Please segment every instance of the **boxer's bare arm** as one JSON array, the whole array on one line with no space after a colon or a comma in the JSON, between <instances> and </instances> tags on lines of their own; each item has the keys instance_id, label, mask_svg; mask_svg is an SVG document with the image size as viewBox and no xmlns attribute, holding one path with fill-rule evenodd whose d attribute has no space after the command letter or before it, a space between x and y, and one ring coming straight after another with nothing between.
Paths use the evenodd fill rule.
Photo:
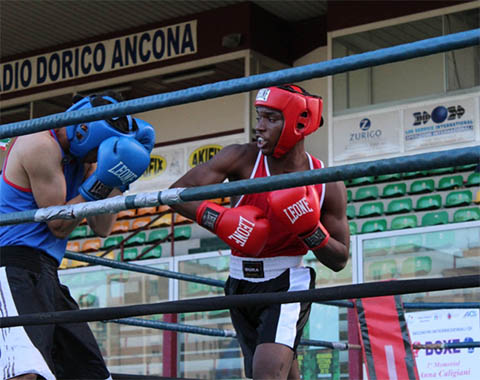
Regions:
<instances>
[{"instance_id":1,"label":"boxer's bare arm","mask_svg":"<svg viewBox=\"0 0 480 380\"><path fill-rule=\"evenodd\" d=\"M19 186L31 189L34 198L39 208L43 208L56 205L74 204L86 202L80 194L66 203L66 184L61 161L62 154L57 142L52 138L47 131L35 134L19 137L9 155L6 176L10 181ZM62 239L67 237L82 220L69 220L58 219L47 222L48 227L55 236ZM103 236L109 232L115 216L110 214L93 218L92 224L95 232L99 233Z\"/></svg>"},{"instance_id":2,"label":"boxer's bare arm","mask_svg":"<svg viewBox=\"0 0 480 380\"><path fill-rule=\"evenodd\" d=\"M23 137L21 148L20 163L27 177L28 182L35 200L39 208L43 208L56 205L74 204L84 202L84 200L80 195L66 202L66 186L65 179L61 162L62 158L60 149L56 141L47 134L40 133ZM58 219L47 222L48 227L55 236L62 239L68 237L81 220L69 220Z\"/></svg>"}]
</instances>

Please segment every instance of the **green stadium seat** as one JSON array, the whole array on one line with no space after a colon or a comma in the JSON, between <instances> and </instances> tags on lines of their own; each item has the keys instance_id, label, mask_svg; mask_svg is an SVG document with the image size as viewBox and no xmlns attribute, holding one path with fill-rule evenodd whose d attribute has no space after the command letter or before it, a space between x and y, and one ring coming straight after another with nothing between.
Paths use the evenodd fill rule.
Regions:
<instances>
[{"instance_id":1,"label":"green stadium seat","mask_svg":"<svg viewBox=\"0 0 480 380\"><path fill-rule=\"evenodd\" d=\"M433 192L435 188L433 179L419 179L421 180L416 180L411 183L409 193L412 194L419 194Z\"/></svg>"},{"instance_id":2,"label":"green stadium seat","mask_svg":"<svg viewBox=\"0 0 480 380\"><path fill-rule=\"evenodd\" d=\"M142 231L137 234L133 236L126 241L125 246L132 246L141 245L145 244L146 240L146 235L145 231Z\"/></svg>"},{"instance_id":3,"label":"green stadium seat","mask_svg":"<svg viewBox=\"0 0 480 380\"><path fill-rule=\"evenodd\" d=\"M480 172L472 172L467 178L467 180L465 184L466 187L479 186L480 186Z\"/></svg>"},{"instance_id":4,"label":"green stadium seat","mask_svg":"<svg viewBox=\"0 0 480 380\"><path fill-rule=\"evenodd\" d=\"M417 257L411 257L407 258L402 262L401 271L402 276L424 276L430 273L432 269L432 261L431 257L427 256L421 256Z\"/></svg>"},{"instance_id":5,"label":"green stadium seat","mask_svg":"<svg viewBox=\"0 0 480 380\"><path fill-rule=\"evenodd\" d=\"M448 212L446 211L439 211L435 212L430 212L423 215L422 220L422 226L430 226L442 224L448 224Z\"/></svg>"},{"instance_id":6,"label":"green stadium seat","mask_svg":"<svg viewBox=\"0 0 480 380\"><path fill-rule=\"evenodd\" d=\"M187 240L191 238L191 235L192 231L191 226L179 226L174 228L174 239L175 241L180 240Z\"/></svg>"},{"instance_id":7,"label":"green stadium seat","mask_svg":"<svg viewBox=\"0 0 480 380\"><path fill-rule=\"evenodd\" d=\"M70 240L88 237L89 236L88 227L87 225L79 225L81 226L77 226L72 232L69 237Z\"/></svg>"},{"instance_id":8,"label":"green stadium seat","mask_svg":"<svg viewBox=\"0 0 480 380\"><path fill-rule=\"evenodd\" d=\"M350 235L356 235L358 232L357 224L355 222L351 221L347 224L349 224Z\"/></svg>"},{"instance_id":9,"label":"green stadium seat","mask_svg":"<svg viewBox=\"0 0 480 380\"><path fill-rule=\"evenodd\" d=\"M369 279L375 280L379 280L384 279L397 277L398 271L396 261L392 259L393 260L386 260L374 262L369 265L367 271Z\"/></svg>"},{"instance_id":10,"label":"green stadium seat","mask_svg":"<svg viewBox=\"0 0 480 380\"><path fill-rule=\"evenodd\" d=\"M456 175L454 176L449 176L440 178L437 185L437 190L449 190L463 187L463 177L460 175Z\"/></svg>"},{"instance_id":11,"label":"green stadium seat","mask_svg":"<svg viewBox=\"0 0 480 380\"><path fill-rule=\"evenodd\" d=\"M379 192L377 187L375 186L369 186L367 187L363 187L358 189L355 194L354 201L358 201L373 200L378 198Z\"/></svg>"},{"instance_id":12,"label":"green stadium seat","mask_svg":"<svg viewBox=\"0 0 480 380\"><path fill-rule=\"evenodd\" d=\"M420 211L428 210L439 209L442 207L442 200L441 195L437 194L432 194L434 195L421 196L423 197L418 198L416 205L415 210Z\"/></svg>"},{"instance_id":13,"label":"green stadium seat","mask_svg":"<svg viewBox=\"0 0 480 380\"><path fill-rule=\"evenodd\" d=\"M351 180L349 179L347 180L345 180L344 183L346 187L352 186L351 185Z\"/></svg>"},{"instance_id":14,"label":"green stadium seat","mask_svg":"<svg viewBox=\"0 0 480 380\"><path fill-rule=\"evenodd\" d=\"M409 172L406 172L402 174L402 178L407 179L409 179L421 177L428 175L428 172L426 171L413 171Z\"/></svg>"},{"instance_id":15,"label":"green stadium seat","mask_svg":"<svg viewBox=\"0 0 480 380\"><path fill-rule=\"evenodd\" d=\"M396 183L392 184L389 184L384 187L382 193L381 197L384 198L400 197L405 195L407 186L406 183Z\"/></svg>"},{"instance_id":16,"label":"green stadium seat","mask_svg":"<svg viewBox=\"0 0 480 380\"><path fill-rule=\"evenodd\" d=\"M371 202L369 203L361 204L357 217L361 218L368 217L379 216L383 214L384 210L384 206L382 202Z\"/></svg>"},{"instance_id":17,"label":"green stadium seat","mask_svg":"<svg viewBox=\"0 0 480 380\"><path fill-rule=\"evenodd\" d=\"M124 261L131 261L136 259L138 255L138 249L136 248L127 248L129 249L124 249L123 258Z\"/></svg>"},{"instance_id":18,"label":"green stadium seat","mask_svg":"<svg viewBox=\"0 0 480 380\"><path fill-rule=\"evenodd\" d=\"M404 213L412 211L413 208L412 199L408 198L400 198L402 199L398 199L390 201L385 212L387 214L395 214Z\"/></svg>"},{"instance_id":19,"label":"green stadium seat","mask_svg":"<svg viewBox=\"0 0 480 380\"><path fill-rule=\"evenodd\" d=\"M423 245L423 235L419 234L410 234L408 235L403 235L396 237L394 244L394 252L399 253L414 252L419 250Z\"/></svg>"},{"instance_id":20,"label":"green stadium seat","mask_svg":"<svg viewBox=\"0 0 480 380\"><path fill-rule=\"evenodd\" d=\"M147 243L154 243L162 241L164 241L167 237L169 233L168 229L164 229L159 229L151 231L148 236Z\"/></svg>"},{"instance_id":21,"label":"green stadium seat","mask_svg":"<svg viewBox=\"0 0 480 380\"><path fill-rule=\"evenodd\" d=\"M374 183L374 176L368 176L364 177L354 178L350 180L349 186L359 186L363 185L372 184Z\"/></svg>"},{"instance_id":22,"label":"green stadium seat","mask_svg":"<svg viewBox=\"0 0 480 380\"><path fill-rule=\"evenodd\" d=\"M391 224L391 228L392 230L396 230L408 228L413 228L417 227L418 223L416 215L405 215L401 216L398 216L392 219Z\"/></svg>"},{"instance_id":23,"label":"green stadium seat","mask_svg":"<svg viewBox=\"0 0 480 380\"><path fill-rule=\"evenodd\" d=\"M480 220L480 208L478 207L472 207L474 208L470 208L460 209L456 211L455 212L453 216L453 221L456 222L460 222L475 221Z\"/></svg>"},{"instance_id":24,"label":"green stadium seat","mask_svg":"<svg viewBox=\"0 0 480 380\"><path fill-rule=\"evenodd\" d=\"M394 174L390 174L380 175L376 177L375 181L376 183L385 182L391 181L400 180L402 177L400 173L396 173Z\"/></svg>"},{"instance_id":25,"label":"green stadium seat","mask_svg":"<svg viewBox=\"0 0 480 380\"><path fill-rule=\"evenodd\" d=\"M103 249L108 249L112 247L116 246L124 239L123 236L111 236L107 238L106 238L103 243Z\"/></svg>"},{"instance_id":26,"label":"green stadium seat","mask_svg":"<svg viewBox=\"0 0 480 380\"><path fill-rule=\"evenodd\" d=\"M356 214L355 206L353 205L348 205L346 209L346 214L348 219L354 219Z\"/></svg>"},{"instance_id":27,"label":"green stadium seat","mask_svg":"<svg viewBox=\"0 0 480 380\"><path fill-rule=\"evenodd\" d=\"M161 258L162 254L162 248L161 246L157 246L155 247L149 251L144 255L139 258L142 260L146 259ZM141 253L143 254L143 252L147 251L150 247L146 247L142 249Z\"/></svg>"},{"instance_id":28,"label":"green stadium seat","mask_svg":"<svg viewBox=\"0 0 480 380\"><path fill-rule=\"evenodd\" d=\"M468 164L455 167L455 172L470 171L474 171L480 164L475 163L473 164Z\"/></svg>"},{"instance_id":29,"label":"green stadium seat","mask_svg":"<svg viewBox=\"0 0 480 380\"><path fill-rule=\"evenodd\" d=\"M351 190L347 190L347 202L351 202L352 200L352 192Z\"/></svg>"},{"instance_id":30,"label":"green stadium seat","mask_svg":"<svg viewBox=\"0 0 480 380\"><path fill-rule=\"evenodd\" d=\"M443 174L454 173L454 167L445 167L447 168L442 168L432 169L428 170L428 175L439 175Z\"/></svg>"},{"instance_id":31,"label":"green stadium seat","mask_svg":"<svg viewBox=\"0 0 480 380\"><path fill-rule=\"evenodd\" d=\"M361 233L367 233L382 232L387 230L387 223L386 219L378 219L374 220L371 220L364 222L361 229Z\"/></svg>"},{"instance_id":32,"label":"green stadium seat","mask_svg":"<svg viewBox=\"0 0 480 380\"><path fill-rule=\"evenodd\" d=\"M449 247L456 245L455 238L455 230L449 230L447 231L437 231L431 232L426 234L425 239L425 248L430 249L441 249Z\"/></svg>"},{"instance_id":33,"label":"green stadium seat","mask_svg":"<svg viewBox=\"0 0 480 380\"><path fill-rule=\"evenodd\" d=\"M455 207L468 206L472 201L472 192L469 190L464 190L462 191L455 191L451 192L447 195L445 203L445 207Z\"/></svg>"},{"instance_id":34,"label":"green stadium seat","mask_svg":"<svg viewBox=\"0 0 480 380\"><path fill-rule=\"evenodd\" d=\"M379 238L364 240L363 243L363 251L366 256L375 256L380 255L384 256L391 250L392 246L391 242L391 238L387 237L388 238Z\"/></svg>"}]
</instances>

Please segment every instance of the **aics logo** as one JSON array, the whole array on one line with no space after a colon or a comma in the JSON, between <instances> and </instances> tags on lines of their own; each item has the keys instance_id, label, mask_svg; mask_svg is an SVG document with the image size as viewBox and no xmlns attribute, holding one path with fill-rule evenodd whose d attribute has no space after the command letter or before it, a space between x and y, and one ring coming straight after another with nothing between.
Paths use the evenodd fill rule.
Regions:
<instances>
[{"instance_id":1,"label":"aics logo","mask_svg":"<svg viewBox=\"0 0 480 380\"><path fill-rule=\"evenodd\" d=\"M460 119L465 113L465 109L460 105L455 106L451 106L447 107L443 106L438 106L433 109L431 113L425 112L427 111L413 113L414 121L413 125L416 126L427 123L431 119L434 123L438 124L442 123L447 120L451 120Z\"/></svg>"},{"instance_id":2,"label":"aics logo","mask_svg":"<svg viewBox=\"0 0 480 380\"><path fill-rule=\"evenodd\" d=\"M369 141L373 139L378 138L382 135L382 131L379 129L374 130L374 129L370 130L370 129L372 125L371 120L368 118L363 118L359 123L359 127L362 132L354 132L350 133L350 142L366 141L367 140Z\"/></svg>"}]
</instances>

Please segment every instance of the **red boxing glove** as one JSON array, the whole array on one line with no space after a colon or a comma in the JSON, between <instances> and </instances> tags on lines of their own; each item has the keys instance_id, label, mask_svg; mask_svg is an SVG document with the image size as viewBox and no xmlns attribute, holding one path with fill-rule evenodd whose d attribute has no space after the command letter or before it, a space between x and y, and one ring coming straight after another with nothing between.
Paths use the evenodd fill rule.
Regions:
<instances>
[{"instance_id":1,"label":"red boxing glove","mask_svg":"<svg viewBox=\"0 0 480 380\"><path fill-rule=\"evenodd\" d=\"M234 208L226 208L210 201L204 201L197 210L196 215L196 220L198 224L213 232L231 247L245 254L252 256L256 256L260 254L266 244L270 230L270 224L263 211L255 206L242 206Z\"/></svg>"},{"instance_id":2,"label":"red boxing glove","mask_svg":"<svg viewBox=\"0 0 480 380\"><path fill-rule=\"evenodd\" d=\"M268 196L268 201L276 217L305 243L308 248L313 250L324 247L327 243L330 236L328 232L320 222L320 213L319 200L317 192L313 186L289 188L270 192Z\"/></svg>"}]
</instances>

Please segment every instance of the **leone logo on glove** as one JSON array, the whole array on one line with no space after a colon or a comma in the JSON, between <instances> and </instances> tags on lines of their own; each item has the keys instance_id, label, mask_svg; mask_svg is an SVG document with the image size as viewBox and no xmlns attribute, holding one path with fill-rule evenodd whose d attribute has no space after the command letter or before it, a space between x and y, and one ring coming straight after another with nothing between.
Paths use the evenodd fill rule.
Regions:
<instances>
[{"instance_id":1,"label":"leone logo on glove","mask_svg":"<svg viewBox=\"0 0 480 380\"><path fill-rule=\"evenodd\" d=\"M107 171L112 174L118 178L124 184L128 184L136 180L138 177L135 173L130 170L122 161L121 161Z\"/></svg>"},{"instance_id":2,"label":"leone logo on glove","mask_svg":"<svg viewBox=\"0 0 480 380\"><path fill-rule=\"evenodd\" d=\"M314 211L310 206L306 198L307 197L304 197L300 199L300 200L284 209L283 210L283 211L286 215L292 224L293 224L302 216L308 213L314 212Z\"/></svg>"},{"instance_id":3,"label":"leone logo on glove","mask_svg":"<svg viewBox=\"0 0 480 380\"><path fill-rule=\"evenodd\" d=\"M97 180L89 190L89 191L95 199L103 199L107 197L112 190L112 187L109 186Z\"/></svg>"},{"instance_id":4,"label":"leone logo on glove","mask_svg":"<svg viewBox=\"0 0 480 380\"><path fill-rule=\"evenodd\" d=\"M228 237L228 239L233 240L239 245L243 248L247 242L250 235L253 230L255 223L252 222L241 216L239 216L239 222L237 227L234 233Z\"/></svg>"}]
</instances>

